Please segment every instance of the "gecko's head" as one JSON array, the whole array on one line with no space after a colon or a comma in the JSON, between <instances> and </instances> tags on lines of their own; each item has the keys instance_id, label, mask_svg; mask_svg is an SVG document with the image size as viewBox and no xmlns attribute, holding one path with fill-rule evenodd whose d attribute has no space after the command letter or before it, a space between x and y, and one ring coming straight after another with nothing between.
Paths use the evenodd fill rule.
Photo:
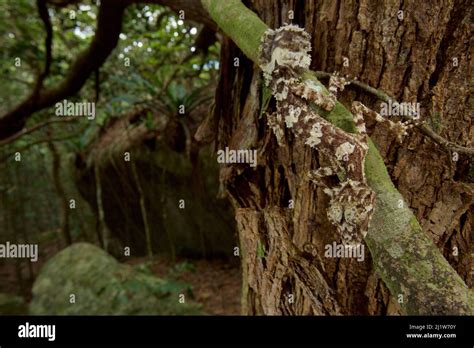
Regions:
<instances>
[{"instance_id":1,"label":"gecko's head","mask_svg":"<svg viewBox=\"0 0 474 348\"><path fill-rule=\"evenodd\" d=\"M311 49L310 36L304 29L294 25L285 25L275 30L269 29L263 34L260 50L260 65L267 80L271 78L273 72L280 67L287 68L299 74L309 68L311 62L311 58L309 53Z\"/></svg>"}]
</instances>

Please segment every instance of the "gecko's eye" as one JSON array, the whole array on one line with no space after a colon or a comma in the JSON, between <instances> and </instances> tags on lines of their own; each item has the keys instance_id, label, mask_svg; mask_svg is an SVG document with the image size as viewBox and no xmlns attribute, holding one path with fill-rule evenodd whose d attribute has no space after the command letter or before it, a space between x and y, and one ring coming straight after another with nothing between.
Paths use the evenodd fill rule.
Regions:
<instances>
[{"instance_id":1,"label":"gecko's eye","mask_svg":"<svg viewBox=\"0 0 474 348\"><path fill-rule=\"evenodd\" d=\"M358 212L355 206L351 205L351 206L345 208L344 213L344 217L345 221L350 222L352 222L356 220Z\"/></svg>"}]
</instances>

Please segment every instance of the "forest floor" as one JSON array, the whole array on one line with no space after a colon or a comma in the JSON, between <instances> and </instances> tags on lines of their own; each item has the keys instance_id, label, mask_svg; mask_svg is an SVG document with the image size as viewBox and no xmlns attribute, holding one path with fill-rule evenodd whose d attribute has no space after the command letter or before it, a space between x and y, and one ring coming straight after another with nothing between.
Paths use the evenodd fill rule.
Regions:
<instances>
[{"instance_id":1,"label":"forest floor","mask_svg":"<svg viewBox=\"0 0 474 348\"><path fill-rule=\"evenodd\" d=\"M171 278L188 284L192 286L193 300L203 305L204 312L211 315L240 315L241 285L241 276L240 265L219 259L194 259L190 260L184 259L180 259L173 261L169 259L157 257L149 268L157 277L170 279ZM146 258L136 258L127 263L132 264L146 263Z\"/></svg>"},{"instance_id":2,"label":"forest floor","mask_svg":"<svg viewBox=\"0 0 474 348\"><path fill-rule=\"evenodd\" d=\"M149 268L157 277L180 281L192 287L193 300L201 304L205 313L213 315L240 315L241 286L241 271L238 263L220 259L178 259L174 261L163 257L155 257ZM34 278L38 273L46 261L60 250L56 244L42 245L43 257L35 263L20 262L22 278L21 286L18 277L17 269L14 262L3 262L0 266L0 292L19 295L25 298L28 303L31 299L31 290ZM126 263L133 265L147 263L147 257L129 259ZM30 264L33 278L30 278L30 271L26 265Z\"/></svg>"}]
</instances>

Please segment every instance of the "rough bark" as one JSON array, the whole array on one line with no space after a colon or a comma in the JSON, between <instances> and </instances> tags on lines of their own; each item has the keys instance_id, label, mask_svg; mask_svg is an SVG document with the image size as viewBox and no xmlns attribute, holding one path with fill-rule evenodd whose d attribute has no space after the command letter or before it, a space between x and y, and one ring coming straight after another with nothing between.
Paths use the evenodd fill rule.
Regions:
<instances>
[{"instance_id":1,"label":"rough bark","mask_svg":"<svg viewBox=\"0 0 474 348\"><path fill-rule=\"evenodd\" d=\"M291 238L293 234L290 209L273 207L266 210L258 211L251 209L239 209L236 214L236 218L240 235L240 241L243 252L244 286L243 301L252 301L251 306L247 303L243 305L244 314L286 315L297 314L326 315L334 315L341 314L338 304L334 296L334 292L325 276L325 272L318 269L318 264L306 253L296 248Z\"/></svg>"},{"instance_id":2,"label":"rough bark","mask_svg":"<svg viewBox=\"0 0 474 348\"><path fill-rule=\"evenodd\" d=\"M382 284L374 274L370 260L360 263L353 260L335 260L322 257L325 245L334 241L334 232L324 215L327 198L303 179L306 172L319 166L324 158L317 159L300 141L292 139L284 148L277 147L265 121L259 118L261 83L252 62L256 61L261 36L267 27L277 27L288 21L288 10L294 10L300 16L295 18L313 37L313 69L348 72L407 101L421 100L429 90L430 69L421 55L428 46L436 57L445 30L449 31L449 15L455 16L462 13L452 13L452 3L428 26L420 18L434 18L430 8L407 4L404 23L398 23L396 15L401 5L394 1L381 5L376 2L332 1L312 2L254 1L249 4L261 17L265 23L238 1L201 0L219 26L252 61L248 61L230 40L224 40L221 61L221 79L216 98L216 124L218 147L233 145L237 149L255 146L259 151L259 167L255 170L242 166L221 168L221 178L237 211L252 211L246 219L237 215L241 243L245 253L243 260L244 282L244 310L248 313L268 313L277 311L273 302L267 312L261 305L268 295L277 303L288 293L299 294L305 298L296 300L299 305L287 313L311 314L319 305L331 314L332 306L315 297L311 305L301 305L310 298L304 295L301 284L280 285L283 278L292 278L287 274L276 278L277 294L256 276L280 268L255 261L254 252L263 241L273 241L277 235L285 234L300 254L317 261L309 271L316 278L321 272L326 285L332 288L342 313L395 313L397 309L386 294L385 284L395 298L402 294L401 312L411 314L473 314L473 295L420 226L416 217L423 223L423 214L417 214L418 206L410 194L403 198L395 188L377 149L372 142L366 162L366 174L370 185L377 194L376 210L366 242L370 249L374 267L383 280ZM288 207L290 198L294 201L294 209L284 229L277 231L267 226L282 226L274 224L258 224L254 221L266 221L264 213ZM338 104L327 119L347 131L353 131L352 117L342 104ZM411 147L426 141L421 135L415 134L397 150L413 153ZM393 140L383 134L386 139L377 142L387 161L393 158L386 147L394 148ZM459 210L466 212L472 199L466 191ZM350 57L350 71L344 71L342 66L343 56ZM438 46L431 47L427 40L433 35L437 38ZM380 140L383 130L376 129L373 134L374 140ZM233 66L234 57L240 57L240 67ZM284 256L279 262L281 266L289 264ZM412 188L402 185L401 192L406 193ZM239 132L242 123L246 124L246 132ZM433 143L426 142L425 146L437 149ZM456 139L465 146L466 137ZM280 313L285 313L284 307L279 306ZM307 77L318 83L310 73ZM247 107L257 104L257 110ZM444 156L437 150L436 156ZM305 285L311 288L309 280Z\"/></svg>"}]
</instances>

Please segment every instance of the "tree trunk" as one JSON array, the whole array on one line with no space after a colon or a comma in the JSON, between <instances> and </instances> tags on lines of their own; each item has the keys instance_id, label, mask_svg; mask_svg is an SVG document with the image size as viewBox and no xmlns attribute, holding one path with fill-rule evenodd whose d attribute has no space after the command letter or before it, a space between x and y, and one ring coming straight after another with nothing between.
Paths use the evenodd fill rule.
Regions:
<instances>
[{"instance_id":1,"label":"tree trunk","mask_svg":"<svg viewBox=\"0 0 474 348\"><path fill-rule=\"evenodd\" d=\"M329 198L304 179L307 172L324 164L324 160L298 139L283 147L278 147L264 116L260 117L262 93L261 71L255 66L261 34L266 28L256 17L247 16L236 1L217 2L213 0L201 0L219 27L237 43L240 49L228 38L223 39L221 54L221 78L217 89L214 122L217 133L217 148L258 148L258 166L255 170L244 165L221 167L221 179L235 208L241 246L244 281L243 290L243 313L248 314L393 314L400 312L418 314L472 313L472 295L425 234L430 237L468 285L472 286L469 267L472 250L472 166L467 158L444 152L439 146L415 131L400 145L381 127L369 127L376 149L372 145L366 163L369 184L377 194L377 206L366 241L370 251L363 260L324 257L325 246L337 241L334 229L325 216ZM290 22L303 26L312 37L312 70L336 71L353 76L404 101L421 103L422 115L439 134L461 145L468 146L473 133L468 114L469 43L471 39L469 32L470 9L464 0L444 5L420 4L416 2L378 1L274 1L254 0L246 3L271 29ZM343 103L360 100L377 111L374 97L352 90L344 93ZM347 112L337 106L330 120L343 128ZM393 188L377 149L381 152L391 178L404 198ZM404 204L408 204L423 228L419 224ZM454 245L459 250L456 257L452 252ZM457 58L457 67L453 66L453 58Z\"/></svg>"},{"instance_id":2,"label":"tree trunk","mask_svg":"<svg viewBox=\"0 0 474 348\"><path fill-rule=\"evenodd\" d=\"M141 183L136 168L135 162L131 161L131 169L135 183L139 196L141 214L145 231L146 243L147 253L149 258L152 259L153 257L153 252L152 247L150 227L148 221L146 206L145 201L145 197Z\"/></svg>"},{"instance_id":3,"label":"tree trunk","mask_svg":"<svg viewBox=\"0 0 474 348\"><path fill-rule=\"evenodd\" d=\"M49 141L48 145L52 158L52 174L53 182L59 203L60 213L60 233L63 239L66 246L71 245L72 243L72 239L70 231L69 220L69 209L68 202L64 188L62 184L60 175L61 159L60 155L54 143Z\"/></svg>"}]
</instances>

